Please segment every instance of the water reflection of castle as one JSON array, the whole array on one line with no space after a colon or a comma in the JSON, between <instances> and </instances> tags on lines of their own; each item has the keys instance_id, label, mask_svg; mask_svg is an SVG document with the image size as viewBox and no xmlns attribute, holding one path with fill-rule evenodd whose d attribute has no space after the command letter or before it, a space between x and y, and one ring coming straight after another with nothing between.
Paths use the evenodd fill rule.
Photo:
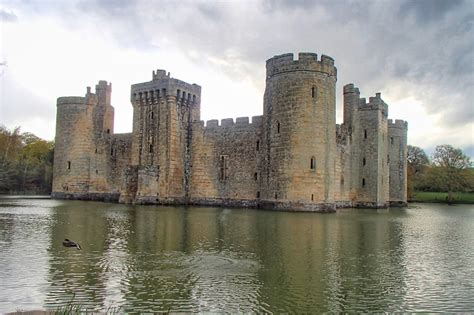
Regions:
<instances>
[{"instance_id":1,"label":"water reflection of castle","mask_svg":"<svg viewBox=\"0 0 474 315\"><path fill-rule=\"evenodd\" d=\"M122 311L161 311L165 310L186 311L289 311L307 312L316 310L343 311L344 299L366 299L372 310L390 310L394 300L403 299L403 293L392 288L403 290L403 272L396 277L386 271L395 265L402 269L403 262L378 253L386 253L398 248L403 240L396 229L390 229L386 218L375 219L359 224L351 224L332 216L315 217L308 214L300 214L229 210L213 208L186 209L169 208L151 209L146 207L104 206L109 209L87 209L75 212L77 205L68 203L58 208L54 216L51 239L60 239L64 234L80 240L84 248L80 256L77 251L65 251L60 244L53 244L50 250L50 288L47 301L60 300L67 301L74 291L78 304L90 305L102 310L110 305L123 306ZM370 297L381 293L391 296L386 299L374 299ZM394 291L386 292L387 287Z\"/></svg>"}]
</instances>

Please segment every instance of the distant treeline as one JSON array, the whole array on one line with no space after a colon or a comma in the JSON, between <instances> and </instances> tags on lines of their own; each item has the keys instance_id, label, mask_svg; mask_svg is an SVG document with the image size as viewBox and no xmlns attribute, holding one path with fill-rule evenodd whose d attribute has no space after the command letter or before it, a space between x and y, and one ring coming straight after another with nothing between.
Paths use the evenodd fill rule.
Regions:
<instances>
[{"instance_id":1,"label":"distant treeline","mask_svg":"<svg viewBox=\"0 0 474 315\"><path fill-rule=\"evenodd\" d=\"M50 194L52 187L52 171L54 151L54 142L44 140L31 133L26 132L22 133L19 126L11 130L3 126L0 126L0 193L23 194Z\"/></svg>"},{"instance_id":2,"label":"distant treeline","mask_svg":"<svg viewBox=\"0 0 474 315\"><path fill-rule=\"evenodd\" d=\"M453 147L449 145L438 145L430 159L421 148L414 146L408 146L408 199L412 200L415 191L436 192L443 192L448 193L447 202L454 200L453 192L459 192L470 193L474 192L474 171L469 157L464 154L461 149Z\"/></svg>"}]
</instances>

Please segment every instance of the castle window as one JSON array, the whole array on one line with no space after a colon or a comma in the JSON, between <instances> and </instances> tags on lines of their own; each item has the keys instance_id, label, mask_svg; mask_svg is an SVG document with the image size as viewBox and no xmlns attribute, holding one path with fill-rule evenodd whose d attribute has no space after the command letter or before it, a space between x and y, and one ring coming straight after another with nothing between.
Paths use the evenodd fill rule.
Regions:
<instances>
[{"instance_id":1,"label":"castle window","mask_svg":"<svg viewBox=\"0 0 474 315\"><path fill-rule=\"evenodd\" d=\"M280 125L279 121L276 121L277 133L278 135L280 132Z\"/></svg>"},{"instance_id":2,"label":"castle window","mask_svg":"<svg viewBox=\"0 0 474 315\"><path fill-rule=\"evenodd\" d=\"M256 171L254 174L254 180L257 181L258 179L258 174Z\"/></svg>"},{"instance_id":3,"label":"castle window","mask_svg":"<svg viewBox=\"0 0 474 315\"><path fill-rule=\"evenodd\" d=\"M228 156L224 155L223 154L220 158L220 175L219 177L221 181L224 181L228 179Z\"/></svg>"},{"instance_id":4,"label":"castle window","mask_svg":"<svg viewBox=\"0 0 474 315\"><path fill-rule=\"evenodd\" d=\"M365 187L365 178L363 178L362 181L362 187Z\"/></svg>"},{"instance_id":5,"label":"castle window","mask_svg":"<svg viewBox=\"0 0 474 315\"><path fill-rule=\"evenodd\" d=\"M162 94L164 98L166 95L166 89L164 89L166 88L162 89Z\"/></svg>"},{"instance_id":6,"label":"castle window","mask_svg":"<svg viewBox=\"0 0 474 315\"><path fill-rule=\"evenodd\" d=\"M193 95L193 102L197 101L196 100L196 95Z\"/></svg>"},{"instance_id":7,"label":"castle window","mask_svg":"<svg viewBox=\"0 0 474 315\"><path fill-rule=\"evenodd\" d=\"M364 156L363 161L363 166L367 165L366 164L366 159Z\"/></svg>"},{"instance_id":8,"label":"castle window","mask_svg":"<svg viewBox=\"0 0 474 315\"><path fill-rule=\"evenodd\" d=\"M313 86L311 90L312 96L312 98L315 98L315 87Z\"/></svg>"},{"instance_id":9,"label":"castle window","mask_svg":"<svg viewBox=\"0 0 474 315\"><path fill-rule=\"evenodd\" d=\"M67 164L67 168L68 170L71 169L71 161L68 161Z\"/></svg>"},{"instance_id":10,"label":"castle window","mask_svg":"<svg viewBox=\"0 0 474 315\"><path fill-rule=\"evenodd\" d=\"M340 183L341 186L345 185L344 184L344 176L341 176Z\"/></svg>"},{"instance_id":11,"label":"castle window","mask_svg":"<svg viewBox=\"0 0 474 315\"><path fill-rule=\"evenodd\" d=\"M388 165L390 161L390 157L387 153L387 163Z\"/></svg>"},{"instance_id":12,"label":"castle window","mask_svg":"<svg viewBox=\"0 0 474 315\"><path fill-rule=\"evenodd\" d=\"M98 152L98 149L96 147L95 149L95 154L99 153Z\"/></svg>"},{"instance_id":13,"label":"castle window","mask_svg":"<svg viewBox=\"0 0 474 315\"><path fill-rule=\"evenodd\" d=\"M181 93L180 89L177 90L177 96L176 94L177 98L179 98Z\"/></svg>"},{"instance_id":14,"label":"castle window","mask_svg":"<svg viewBox=\"0 0 474 315\"><path fill-rule=\"evenodd\" d=\"M275 195L274 196L276 201L278 199L278 195L275 191Z\"/></svg>"},{"instance_id":15,"label":"castle window","mask_svg":"<svg viewBox=\"0 0 474 315\"><path fill-rule=\"evenodd\" d=\"M367 129L364 129L364 139L367 139Z\"/></svg>"},{"instance_id":16,"label":"castle window","mask_svg":"<svg viewBox=\"0 0 474 315\"><path fill-rule=\"evenodd\" d=\"M183 91L182 94L182 95L183 100L186 96L186 92Z\"/></svg>"},{"instance_id":17,"label":"castle window","mask_svg":"<svg viewBox=\"0 0 474 315\"><path fill-rule=\"evenodd\" d=\"M394 138L392 137L390 137L390 142L392 146L394 143Z\"/></svg>"},{"instance_id":18,"label":"castle window","mask_svg":"<svg viewBox=\"0 0 474 315\"><path fill-rule=\"evenodd\" d=\"M150 119L154 119L154 113L153 110L150 114Z\"/></svg>"},{"instance_id":19,"label":"castle window","mask_svg":"<svg viewBox=\"0 0 474 315\"><path fill-rule=\"evenodd\" d=\"M257 191L256 196L256 198L260 198L260 191Z\"/></svg>"},{"instance_id":20,"label":"castle window","mask_svg":"<svg viewBox=\"0 0 474 315\"><path fill-rule=\"evenodd\" d=\"M314 201L314 194L311 194L311 201Z\"/></svg>"},{"instance_id":21,"label":"castle window","mask_svg":"<svg viewBox=\"0 0 474 315\"><path fill-rule=\"evenodd\" d=\"M98 174L98 170L96 168L95 173Z\"/></svg>"},{"instance_id":22,"label":"castle window","mask_svg":"<svg viewBox=\"0 0 474 315\"><path fill-rule=\"evenodd\" d=\"M310 160L310 168L311 170L315 170L316 168L316 160L314 156L312 156Z\"/></svg>"},{"instance_id":23,"label":"castle window","mask_svg":"<svg viewBox=\"0 0 474 315\"><path fill-rule=\"evenodd\" d=\"M256 142L256 150L259 151L260 145L260 143L258 139Z\"/></svg>"},{"instance_id":24,"label":"castle window","mask_svg":"<svg viewBox=\"0 0 474 315\"><path fill-rule=\"evenodd\" d=\"M149 146L149 153L153 153L153 146L151 143Z\"/></svg>"},{"instance_id":25,"label":"castle window","mask_svg":"<svg viewBox=\"0 0 474 315\"><path fill-rule=\"evenodd\" d=\"M110 155L113 156L114 154L114 148L111 148Z\"/></svg>"}]
</instances>

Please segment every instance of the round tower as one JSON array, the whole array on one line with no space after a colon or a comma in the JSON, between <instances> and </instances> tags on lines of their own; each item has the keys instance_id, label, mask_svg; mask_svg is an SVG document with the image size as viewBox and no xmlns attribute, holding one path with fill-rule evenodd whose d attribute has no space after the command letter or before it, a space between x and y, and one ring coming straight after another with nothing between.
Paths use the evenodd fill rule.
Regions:
<instances>
[{"instance_id":1,"label":"round tower","mask_svg":"<svg viewBox=\"0 0 474 315\"><path fill-rule=\"evenodd\" d=\"M335 89L337 74L333 58L323 55L319 61L315 53L299 53L298 60L293 60L293 54L278 55L266 61L266 88L264 96L264 148L265 152L264 175L262 186L262 203L271 203L276 208L296 210L331 211L335 209L333 188L334 182L336 139Z\"/></svg>"},{"instance_id":2,"label":"round tower","mask_svg":"<svg viewBox=\"0 0 474 315\"><path fill-rule=\"evenodd\" d=\"M52 197L63 198L70 196L77 198L86 197L83 195L88 193L89 185L89 176L90 154L93 147L92 134L93 125L91 118L91 109L85 97L60 97L57 101L56 134L55 143Z\"/></svg>"}]
</instances>

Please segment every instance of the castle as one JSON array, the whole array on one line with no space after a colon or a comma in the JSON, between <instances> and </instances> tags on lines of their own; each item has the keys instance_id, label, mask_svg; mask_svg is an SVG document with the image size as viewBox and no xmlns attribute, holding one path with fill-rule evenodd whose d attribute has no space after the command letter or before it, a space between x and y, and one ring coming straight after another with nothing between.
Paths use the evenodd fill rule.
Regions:
<instances>
[{"instance_id":1,"label":"castle","mask_svg":"<svg viewBox=\"0 0 474 315\"><path fill-rule=\"evenodd\" d=\"M277 56L266 61L266 84L262 116L246 117L231 119L200 121L201 86L173 78L164 70L153 71L152 81L131 85L131 101L133 108L133 132L124 134L114 134L114 109L111 105L111 84L100 80L93 94L88 86L85 97L58 97L52 198L116 201L123 203L156 204L184 204L252 207L280 210L333 212L338 207L369 207L376 208L406 204L407 178L407 122L387 119L389 108L378 93L367 101L353 84L344 85L343 124L336 125L336 90L337 70L331 57L322 55L320 59L313 53L299 53L297 61L291 53Z\"/></svg>"}]
</instances>

